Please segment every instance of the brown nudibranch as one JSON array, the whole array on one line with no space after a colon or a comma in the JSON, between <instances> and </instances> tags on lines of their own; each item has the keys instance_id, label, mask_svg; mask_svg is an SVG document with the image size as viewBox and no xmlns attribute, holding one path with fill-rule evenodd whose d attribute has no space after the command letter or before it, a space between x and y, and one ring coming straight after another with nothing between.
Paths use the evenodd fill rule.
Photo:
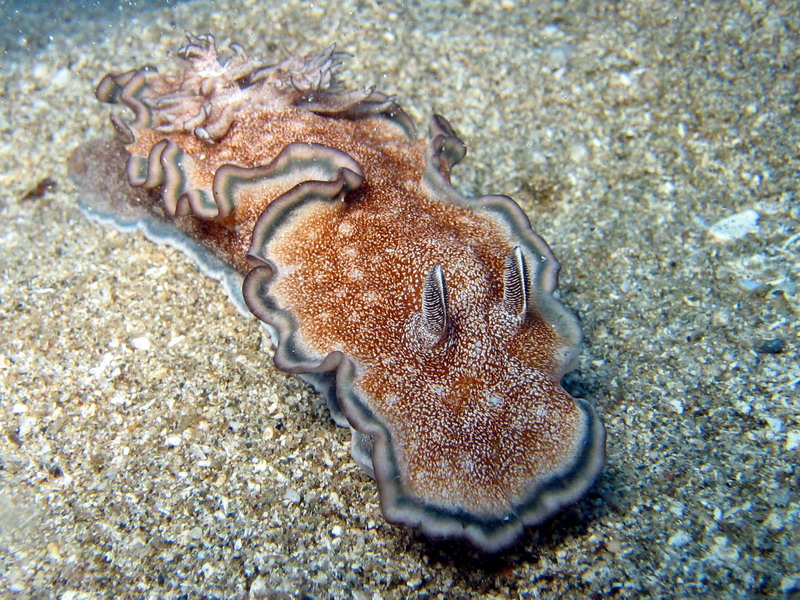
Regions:
<instances>
[{"instance_id":1,"label":"brown nudibranch","mask_svg":"<svg viewBox=\"0 0 800 600\"><path fill-rule=\"evenodd\" d=\"M341 55L330 49L319 55L266 63L233 44L228 54L218 52L212 35L191 36L179 53L184 70L165 76L149 67L103 78L96 97L132 109L134 120L111 116L118 140L86 143L69 160L82 186L82 201L88 215L124 229L139 228L153 239L184 248L270 328L276 343L274 361L280 369L303 376L325 394L335 421L352 429L354 459L378 482L382 509L388 521L418 528L432 537L465 538L486 552L509 547L526 525L536 525L586 492L604 463L605 430L592 405L565 392L558 382L574 365L580 340L578 320L553 297L559 266L548 245L531 228L528 218L512 199L500 195L465 199L450 184L449 173L467 150L444 118L433 116L426 140L416 140L413 123L391 97L373 89L346 91L336 77ZM123 170L127 183L113 172Z\"/></svg>"}]
</instances>

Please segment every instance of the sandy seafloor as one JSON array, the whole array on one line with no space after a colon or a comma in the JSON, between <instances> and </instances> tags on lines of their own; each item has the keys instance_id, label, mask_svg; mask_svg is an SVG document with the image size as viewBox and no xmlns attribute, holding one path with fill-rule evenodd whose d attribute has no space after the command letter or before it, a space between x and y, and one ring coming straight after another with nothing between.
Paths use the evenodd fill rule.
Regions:
<instances>
[{"instance_id":1,"label":"sandy seafloor","mask_svg":"<svg viewBox=\"0 0 800 600\"><path fill-rule=\"evenodd\" d=\"M8 50L0 74L0 266L0 595L17 598L639 598L800 598L800 420L798 345L800 223L799 14L796 2L740 2L728 9L708 3L578 3L452 2L426 7L388 2L227 2L188 2L138 14L130 9L83 22L79 9L51 41L39 29ZM146 64L168 66L185 30L214 32L221 42L235 40L258 54L306 53L334 43L349 54L352 85L374 84L397 97L420 125L434 110L448 116L470 149L454 180L466 194L505 193L517 199L563 263L560 298L581 317L586 338L578 369L567 378L568 389L593 401L608 428L608 464L587 496L501 554L486 559L463 544L432 543L382 519L376 486L349 457L349 433L331 423L321 398L299 380L276 371L269 358L270 340L255 320L240 316L220 288L177 251L98 226L81 215L64 159L81 141L110 133L108 108L94 101L93 88L103 74ZM751 226L721 234L709 227L740 212ZM22 197L46 177L57 185L39 197Z\"/></svg>"}]
</instances>

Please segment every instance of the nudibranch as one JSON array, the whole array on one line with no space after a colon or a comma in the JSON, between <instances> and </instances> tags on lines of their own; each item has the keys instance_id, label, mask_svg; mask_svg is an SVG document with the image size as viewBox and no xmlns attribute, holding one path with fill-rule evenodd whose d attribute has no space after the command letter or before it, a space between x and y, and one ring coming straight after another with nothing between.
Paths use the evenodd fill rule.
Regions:
<instances>
[{"instance_id":1,"label":"nudibranch","mask_svg":"<svg viewBox=\"0 0 800 600\"><path fill-rule=\"evenodd\" d=\"M560 385L561 377L574 366L581 335L578 320L554 298L559 266L547 243L532 230L527 216L511 198L494 195L467 200L450 185L450 171L467 150L443 116L433 116L426 139L416 139L413 122L391 97L373 89L346 91L337 77L342 56L331 48L316 56L294 57L271 64L247 54L239 44L219 53L212 35L197 35L179 50L182 73L162 76L152 66L104 77L95 92L100 101L123 104L133 111L133 121L111 116L118 140L86 144L71 157L72 169L83 182L87 213L125 228L138 227L151 237L186 249L216 276L242 285L239 299L272 330L276 366L310 380L325 395L335 422L351 428L353 458L378 482L382 510L388 521L416 528L433 537L463 538L489 553L509 547L526 525L536 525L586 492L604 464L605 428L590 403L570 396ZM114 167L123 160L128 183L112 183Z\"/></svg>"}]
</instances>

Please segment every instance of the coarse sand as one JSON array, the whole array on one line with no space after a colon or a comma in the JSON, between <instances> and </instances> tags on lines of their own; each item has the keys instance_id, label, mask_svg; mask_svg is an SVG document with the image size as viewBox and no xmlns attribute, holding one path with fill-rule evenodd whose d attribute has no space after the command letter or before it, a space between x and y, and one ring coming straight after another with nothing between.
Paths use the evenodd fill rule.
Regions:
<instances>
[{"instance_id":1,"label":"coarse sand","mask_svg":"<svg viewBox=\"0 0 800 600\"><path fill-rule=\"evenodd\" d=\"M800 13L795 2L649 3L472 1L431 3L198 0L92 18L50 36L42 29L17 37L0 70L0 270L0 595L12 598L527 598L800 598L800 366L798 362L800 299L800 123ZM269 338L253 318L243 319L217 284L176 251L96 225L81 215L65 158L81 142L110 133L109 108L94 100L93 89L104 73L149 64L168 70L185 31L214 33L221 44L235 41L261 56L311 52L332 44L353 56L345 63L351 87L374 84L397 97L421 128L434 110L447 117L470 148L453 181L467 195L504 192L518 200L563 264L559 297L582 319L585 338L578 369L565 379L566 388L594 403L608 430L608 464L589 494L501 555L483 558L468 546L433 542L383 521L376 486L349 457L349 433L331 423L322 399L305 384L271 366Z\"/></svg>"}]
</instances>

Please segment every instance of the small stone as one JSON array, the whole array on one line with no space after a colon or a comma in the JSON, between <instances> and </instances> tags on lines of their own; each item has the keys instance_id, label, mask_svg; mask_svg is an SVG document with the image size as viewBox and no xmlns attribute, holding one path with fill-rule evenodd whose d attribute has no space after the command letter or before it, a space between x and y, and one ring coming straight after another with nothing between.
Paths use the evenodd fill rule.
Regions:
<instances>
[{"instance_id":1,"label":"small stone","mask_svg":"<svg viewBox=\"0 0 800 600\"><path fill-rule=\"evenodd\" d=\"M767 526L771 531L776 532L783 530L784 524L782 517L778 511L772 511L763 524Z\"/></svg>"},{"instance_id":2,"label":"small stone","mask_svg":"<svg viewBox=\"0 0 800 600\"><path fill-rule=\"evenodd\" d=\"M130 344L137 350L144 351L151 350L152 346L150 339L144 336L131 339Z\"/></svg>"},{"instance_id":3,"label":"small stone","mask_svg":"<svg viewBox=\"0 0 800 600\"><path fill-rule=\"evenodd\" d=\"M714 544L711 549L711 553L719 559L726 562L735 562L739 560L740 553L736 547L729 545L729 541L727 537L723 536L718 536L714 538Z\"/></svg>"},{"instance_id":4,"label":"small stone","mask_svg":"<svg viewBox=\"0 0 800 600\"><path fill-rule=\"evenodd\" d=\"M34 426L35 426L36 420L34 417L29 416L25 416L20 419L19 426L17 434L19 438L24 438L32 431Z\"/></svg>"},{"instance_id":5,"label":"small stone","mask_svg":"<svg viewBox=\"0 0 800 600\"><path fill-rule=\"evenodd\" d=\"M254 600L262 598L267 598L269 590L266 581L263 577L259 576L254 579L251 585L248 593L248 597L250 600Z\"/></svg>"},{"instance_id":6,"label":"small stone","mask_svg":"<svg viewBox=\"0 0 800 600\"><path fill-rule=\"evenodd\" d=\"M182 441L181 435L170 435L165 440L165 444L169 447L176 447L180 445Z\"/></svg>"},{"instance_id":7,"label":"small stone","mask_svg":"<svg viewBox=\"0 0 800 600\"><path fill-rule=\"evenodd\" d=\"M800 589L800 575L788 575L781 578L780 588L781 592L787 595L796 592Z\"/></svg>"},{"instance_id":8,"label":"small stone","mask_svg":"<svg viewBox=\"0 0 800 600\"><path fill-rule=\"evenodd\" d=\"M25 584L25 572L19 568L12 568L7 574L8 590L14 593L20 593L26 591L27 588Z\"/></svg>"},{"instance_id":9,"label":"small stone","mask_svg":"<svg viewBox=\"0 0 800 600\"><path fill-rule=\"evenodd\" d=\"M201 570L205 578L207 579L211 578L214 574L216 569L211 563L207 562L202 565Z\"/></svg>"},{"instance_id":10,"label":"small stone","mask_svg":"<svg viewBox=\"0 0 800 600\"><path fill-rule=\"evenodd\" d=\"M715 238L720 241L730 241L744 237L749 233L757 231L760 214L754 210L750 209L719 220L709 228L709 233Z\"/></svg>"},{"instance_id":11,"label":"small stone","mask_svg":"<svg viewBox=\"0 0 800 600\"><path fill-rule=\"evenodd\" d=\"M781 353L784 349L786 344L785 340L780 338L776 338L771 340L765 341L757 348L756 352L763 354L777 354Z\"/></svg>"},{"instance_id":12,"label":"small stone","mask_svg":"<svg viewBox=\"0 0 800 600\"><path fill-rule=\"evenodd\" d=\"M738 282L741 287L747 291L750 292L754 291L762 287L763 284L757 281L752 280L748 279L739 279Z\"/></svg>"},{"instance_id":13,"label":"small stone","mask_svg":"<svg viewBox=\"0 0 800 600\"><path fill-rule=\"evenodd\" d=\"M681 548L685 546L692 541L691 536L685 531L681 530L672 535L668 540L669 544L677 548Z\"/></svg>"},{"instance_id":14,"label":"small stone","mask_svg":"<svg viewBox=\"0 0 800 600\"><path fill-rule=\"evenodd\" d=\"M778 418L765 416L764 419L773 434L780 434L783 430L784 424L782 420Z\"/></svg>"},{"instance_id":15,"label":"small stone","mask_svg":"<svg viewBox=\"0 0 800 600\"><path fill-rule=\"evenodd\" d=\"M787 433L784 447L786 451L792 451L797 449L800 445L800 430L795 430L787 432Z\"/></svg>"},{"instance_id":16,"label":"small stone","mask_svg":"<svg viewBox=\"0 0 800 600\"><path fill-rule=\"evenodd\" d=\"M668 402L675 413L681 415L684 411L684 407L682 402L678 399L672 399Z\"/></svg>"},{"instance_id":17,"label":"small stone","mask_svg":"<svg viewBox=\"0 0 800 600\"><path fill-rule=\"evenodd\" d=\"M110 366L114 359L114 356L110 353L105 353L101 358L99 363L89 371L94 377L101 377L106 368Z\"/></svg>"},{"instance_id":18,"label":"small stone","mask_svg":"<svg viewBox=\"0 0 800 600\"><path fill-rule=\"evenodd\" d=\"M573 162L577 164L581 164L587 161L589 156L589 152L585 145L579 144L573 144L569 149L569 157Z\"/></svg>"},{"instance_id":19,"label":"small stone","mask_svg":"<svg viewBox=\"0 0 800 600\"><path fill-rule=\"evenodd\" d=\"M296 490L292 488L288 488L284 494L284 500L292 504L300 503L301 498L300 494Z\"/></svg>"},{"instance_id":20,"label":"small stone","mask_svg":"<svg viewBox=\"0 0 800 600\"><path fill-rule=\"evenodd\" d=\"M596 579L596 571L591 568L583 572L580 576L583 581L587 583L593 583Z\"/></svg>"},{"instance_id":21,"label":"small stone","mask_svg":"<svg viewBox=\"0 0 800 600\"><path fill-rule=\"evenodd\" d=\"M76 590L67 590L60 595L60 600L88 600L93 597L87 592L83 592Z\"/></svg>"},{"instance_id":22,"label":"small stone","mask_svg":"<svg viewBox=\"0 0 800 600\"><path fill-rule=\"evenodd\" d=\"M51 84L54 88L59 89L64 87L72 80L73 75L68 68L64 67L60 67L53 76L51 80Z\"/></svg>"},{"instance_id":23,"label":"small stone","mask_svg":"<svg viewBox=\"0 0 800 600\"><path fill-rule=\"evenodd\" d=\"M676 516L683 516L685 508L683 504L678 502L672 502L669 508L669 512Z\"/></svg>"},{"instance_id":24,"label":"small stone","mask_svg":"<svg viewBox=\"0 0 800 600\"><path fill-rule=\"evenodd\" d=\"M56 560L62 560L62 556L60 552L60 546L55 542L49 542L47 545L48 555L52 558Z\"/></svg>"}]
</instances>

